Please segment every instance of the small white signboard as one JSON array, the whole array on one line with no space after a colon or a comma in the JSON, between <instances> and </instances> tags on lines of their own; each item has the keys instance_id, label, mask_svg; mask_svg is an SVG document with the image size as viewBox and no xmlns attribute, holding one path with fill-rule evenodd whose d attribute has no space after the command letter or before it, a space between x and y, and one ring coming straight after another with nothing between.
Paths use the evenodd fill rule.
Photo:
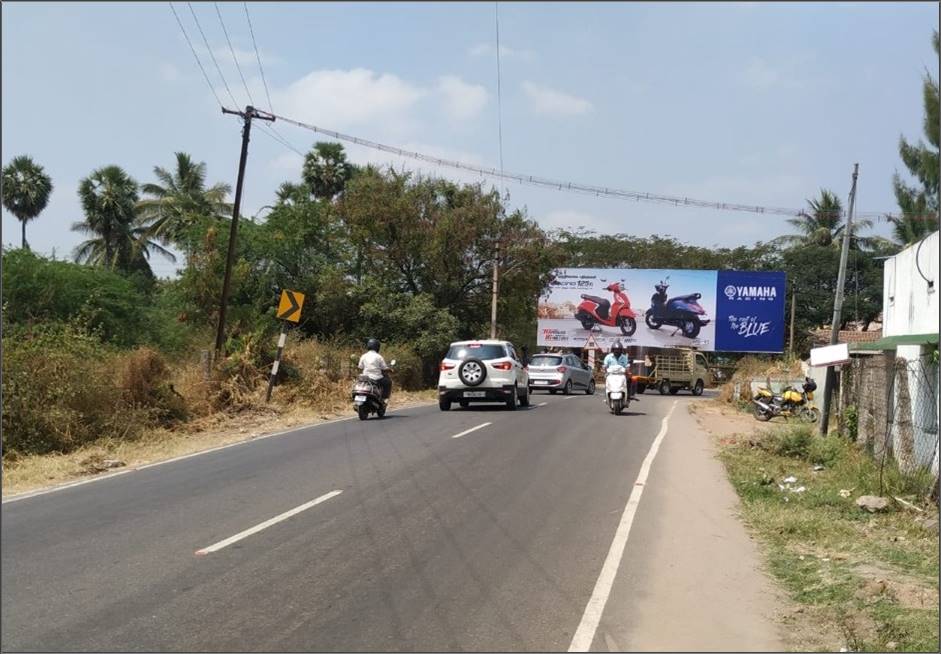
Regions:
<instances>
[{"instance_id":1,"label":"small white signboard","mask_svg":"<svg viewBox=\"0 0 941 654\"><path fill-rule=\"evenodd\" d=\"M850 362L848 346L849 345L845 343L810 349L810 365L814 367L837 365L841 365Z\"/></svg>"}]
</instances>

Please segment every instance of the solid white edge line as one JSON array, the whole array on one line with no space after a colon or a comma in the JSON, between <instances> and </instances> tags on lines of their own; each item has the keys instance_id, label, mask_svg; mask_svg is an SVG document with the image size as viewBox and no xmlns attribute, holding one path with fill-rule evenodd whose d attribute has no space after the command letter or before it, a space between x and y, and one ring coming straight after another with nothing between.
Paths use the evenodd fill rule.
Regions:
<instances>
[{"instance_id":1,"label":"solid white edge line","mask_svg":"<svg viewBox=\"0 0 941 654\"><path fill-rule=\"evenodd\" d=\"M454 439L459 438L463 436L473 432L491 425L493 422L487 422L468 429L452 436L451 438Z\"/></svg>"},{"instance_id":2,"label":"solid white edge line","mask_svg":"<svg viewBox=\"0 0 941 654\"><path fill-rule=\"evenodd\" d=\"M653 442L643 462L622 515L621 519L591 596L585 608L583 615L569 647L568 652L586 652L590 650L593 641L616 576L626 545L631 528L653 461L668 430L668 422L678 401L674 400L669 411L662 420L661 428Z\"/></svg>"},{"instance_id":3,"label":"solid white edge line","mask_svg":"<svg viewBox=\"0 0 941 654\"><path fill-rule=\"evenodd\" d=\"M207 547L196 551L195 555L200 556L215 552L287 519L293 516L334 497L342 493L342 490L334 490L319 497L283 513L241 532Z\"/></svg>"},{"instance_id":4,"label":"solid white edge line","mask_svg":"<svg viewBox=\"0 0 941 654\"><path fill-rule=\"evenodd\" d=\"M82 485L101 481L132 472L175 462L238 446L245 445L307 429L312 429L359 418L353 416L340 418L294 427L290 429L257 436L167 459L137 466L130 467L115 472L44 488L18 493L2 500L1 504L6 504L59 491ZM424 406L433 406L432 402L428 403L390 409L388 413L414 408L420 408Z\"/></svg>"}]
</instances>

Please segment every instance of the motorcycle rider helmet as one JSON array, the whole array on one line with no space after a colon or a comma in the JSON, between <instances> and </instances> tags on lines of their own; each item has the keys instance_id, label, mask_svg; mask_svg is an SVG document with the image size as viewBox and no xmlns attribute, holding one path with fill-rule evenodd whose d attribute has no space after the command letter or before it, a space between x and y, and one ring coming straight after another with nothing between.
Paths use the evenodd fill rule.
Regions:
<instances>
[{"instance_id":1,"label":"motorcycle rider helmet","mask_svg":"<svg viewBox=\"0 0 941 654\"><path fill-rule=\"evenodd\" d=\"M381 344L379 340L375 338L371 338L367 340L366 349L379 353Z\"/></svg>"},{"instance_id":2,"label":"motorcycle rider helmet","mask_svg":"<svg viewBox=\"0 0 941 654\"><path fill-rule=\"evenodd\" d=\"M612 346L611 353L618 357L622 355L624 351L622 345L620 341L616 341Z\"/></svg>"}]
</instances>

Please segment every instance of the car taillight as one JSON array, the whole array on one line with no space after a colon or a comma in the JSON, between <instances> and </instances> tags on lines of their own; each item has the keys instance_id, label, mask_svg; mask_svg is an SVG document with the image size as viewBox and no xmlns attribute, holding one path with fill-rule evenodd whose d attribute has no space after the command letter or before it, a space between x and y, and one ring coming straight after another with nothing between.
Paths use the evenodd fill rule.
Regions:
<instances>
[{"instance_id":1,"label":"car taillight","mask_svg":"<svg viewBox=\"0 0 941 654\"><path fill-rule=\"evenodd\" d=\"M561 373L565 373L566 372L568 368L565 366L558 366L556 370Z\"/></svg>"},{"instance_id":2,"label":"car taillight","mask_svg":"<svg viewBox=\"0 0 941 654\"><path fill-rule=\"evenodd\" d=\"M492 364L493 368L500 370L508 371L512 369L513 365L509 362L501 362Z\"/></svg>"},{"instance_id":3,"label":"car taillight","mask_svg":"<svg viewBox=\"0 0 941 654\"><path fill-rule=\"evenodd\" d=\"M453 369L455 366L454 364L450 364L448 363L442 362L439 367L439 371L444 371Z\"/></svg>"}]
</instances>

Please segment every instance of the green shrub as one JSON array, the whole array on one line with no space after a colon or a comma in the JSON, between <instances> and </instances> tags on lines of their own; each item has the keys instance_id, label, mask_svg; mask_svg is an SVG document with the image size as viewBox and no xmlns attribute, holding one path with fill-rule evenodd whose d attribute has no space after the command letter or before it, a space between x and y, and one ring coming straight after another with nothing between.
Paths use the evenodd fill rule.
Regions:
<instances>
[{"instance_id":1,"label":"green shrub","mask_svg":"<svg viewBox=\"0 0 941 654\"><path fill-rule=\"evenodd\" d=\"M858 408L854 405L848 405L843 412L843 420L845 435L850 441L856 441L858 437Z\"/></svg>"},{"instance_id":2,"label":"green shrub","mask_svg":"<svg viewBox=\"0 0 941 654\"><path fill-rule=\"evenodd\" d=\"M25 250L18 249L4 252L2 259L3 309L6 321L11 324L25 324L45 322L65 322L82 323L93 331L97 331L105 341L125 346L140 343L147 333L147 323L144 310L149 300L132 281L116 273L101 268L45 259Z\"/></svg>"},{"instance_id":3,"label":"green shrub","mask_svg":"<svg viewBox=\"0 0 941 654\"><path fill-rule=\"evenodd\" d=\"M835 435L825 437L813 436L806 457L810 463L823 465L829 467L833 466L837 461L844 457L848 448L852 446L844 439Z\"/></svg>"},{"instance_id":4,"label":"green shrub","mask_svg":"<svg viewBox=\"0 0 941 654\"><path fill-rule=\"evenodd\" d=\"M804 425L774 431L767 439L767 448L775 455L792 458L803 459L807 458L814 436L811 427Z\"/></svg>"}]
</instances>

